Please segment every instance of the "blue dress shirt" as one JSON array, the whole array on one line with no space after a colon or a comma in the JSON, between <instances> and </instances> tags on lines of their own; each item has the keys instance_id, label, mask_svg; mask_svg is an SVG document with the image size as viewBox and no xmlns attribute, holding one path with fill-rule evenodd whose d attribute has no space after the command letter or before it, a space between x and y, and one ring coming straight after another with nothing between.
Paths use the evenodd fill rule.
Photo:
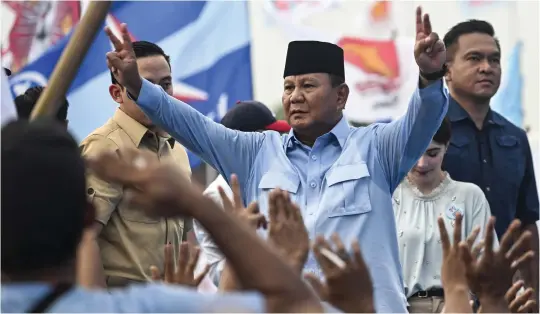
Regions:
<instances>
[{"instance_id":1,"label":"blue dress shirt","mask_svg":"<svg viewBox=\"0 0 540 314\"><path fill-rule=\"evenodd\" d=\"M337 232L348 247L353 240L359 241L366 262L369 266L374 287L376 311L381 312L407 312L397 242L396 230L391 200L393 191L427 148L445 116L448 105L448 97L441 80L423 89L418 89L413 93L407 112L402 118L387 124L378 123L359 128L351 127L344 118L329 132L319 137L311 148L296 139L293 131L283 136L276 132L247 133L229 129L206 117L190 106L168 95L162 88L144 79L137 103L148 117L186 147L220 172L227 181L234 172L238 176L244 202L258 201L261 212L268 215L268 194L272 189L280 188L289 192L293 201L299 204L311 240L318 234L327 237ZM304 270L322 276L322 272L311 253Z\"/></svg>"}]
</instances>

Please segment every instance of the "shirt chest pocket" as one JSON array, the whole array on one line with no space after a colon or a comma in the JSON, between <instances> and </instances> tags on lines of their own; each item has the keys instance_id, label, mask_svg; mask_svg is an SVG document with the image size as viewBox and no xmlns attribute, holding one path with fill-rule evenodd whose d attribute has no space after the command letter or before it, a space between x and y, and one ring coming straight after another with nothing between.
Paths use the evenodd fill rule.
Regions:
<instances>
[{"instance_id":1,"label":"shirt chest pocket","mask_svg":"<svg viewBox=\"0 0 540 314\"><path fill-rule=\"evenodd\" d=\"M152 224L156 224L160 222L160 219L152 218L147 215L142 208L134 207L135 206L130 206L123 201L117 208L119 216L124 220L128 222L137 223Z\"/></svg>"},{"instance_id":2,"label":"shirt chest pocket","mask_svg":"<svg viewBox=\"0 0 540 314\"><path fill-rule=\"evenodd\" d=\"M258 186L258 188L260 191L258 198L259 204L268 204L268 195L270 191L278 188L285 191L289 192L290 197L293 202L301 206L298 202L298 198L297 193L299 187L300 181L296 174L280 172L266 172L262 177ZM267 208L267 206L261 206L261 208Z\"/></svg>"},{"instance_id":3,"label":"shirt chest pocket","mask_svg":"<svg viewBox=\"0 0 540 314\"><path fill-rule=\"evenodd\" d=\"M493 157L496 159L501 158L495 161L495 167L500 167L502 171L499 172L504 180L508 181L515 184L519 184L524 174L524 166L526 162L520 149L519 140L514 136L505 135L496 137L497 149Z\"/></svg>"},{"instance_id":4,"label":"shirt chest pocket","mask_svg":"<svg viewBox=\"0 0 540 314\"><path fill-rule=\"evenodd\" d=\"M335 217L367 213L371 211L371 204L369 194L370 173L365 163L336 166L326 175L327 189L322 204L328 212L328 217Z\"/></svg>"}]
</instances>

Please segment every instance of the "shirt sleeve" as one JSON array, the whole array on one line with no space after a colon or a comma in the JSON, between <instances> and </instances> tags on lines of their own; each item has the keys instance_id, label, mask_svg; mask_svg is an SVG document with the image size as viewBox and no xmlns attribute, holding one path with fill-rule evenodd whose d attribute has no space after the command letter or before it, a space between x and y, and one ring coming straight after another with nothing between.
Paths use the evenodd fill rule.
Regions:
<instances>
[{"instance_id":1,"label":"shirt sleeve","mask_svg":"<svg viewBox=\"0 0 540 314\"><path fill-rule=\"evenodd\" d=\"M96 220L102 224L106 225L110 217L123 197L123 189L121 185L111 183L103 180L88 172L87 177L87 193L89 200L95 208L96 212ZM94 157L102 153L109 152L116 152L118 149L117 145L112 141L104 136L96 135L92 135L83 141L81 145L81 153L83 157Z\"/></svg>"},{"instance_id":2,"label":"shirt sleeve","mask_svg":"<svg viewBox=\"0 0 540 314\"><path fill-rule=\"evenodd\" d=\"M520 186L519 190L516 215L516 218L520 219L523 225L527 225L532 224L539 220L539 205L538 192L536 184L534 168L530 146L527 138L525 135L521 138L525 145L526 162L525 174Z\"/></svg>"},{"instance_id":3,"label":"shirt sleeve","mask_svg":"<svg viewBox=\"0 0 540 314\"><path fill-rule=\"evenodd\" d=\"M258 132L242 132L226 128L222 125L215 122L202 114L189 105L167 94L161 87L143 79L142 86L136 102L143 111L155 124L160 126L180 143L217 170L227 179L234 173L238 176L240 186L244 185L250 174L252 166L266 135Z\"/></svg>"},{"instance_id":4,"label":"shirt sleeve","mask_svg":"<svg viewBox=\"0 0 540 314\"><path fill-rule=\"evenodd\" d=\"M266 302L264 297L260 293L252 292L218 293L212 294L200 293L196 290L179 286L166 285L162 284L149 284L145 286L134 286L129 293L134 297L140 295L144 300L145 304L140 312L159 313L220 313L224 312L235 313L261 313L266 312Z\"/></svg>"},{"instance_id":5,"label":"shirt sleeve","mask_svg":"<svg viewBox=\"0 0 540 314\"><path fill-rule=\"evenodd\" d=\"M392 193L413 166L426 150L446 114L448 107L448 96L441 79L423 89L417 88L413 94L406 113L403 117L390 123L384 124L379 123L373 125L377 136L376 141L379 159L382 165L382 168Z\"/></svg>"}]
</instances>

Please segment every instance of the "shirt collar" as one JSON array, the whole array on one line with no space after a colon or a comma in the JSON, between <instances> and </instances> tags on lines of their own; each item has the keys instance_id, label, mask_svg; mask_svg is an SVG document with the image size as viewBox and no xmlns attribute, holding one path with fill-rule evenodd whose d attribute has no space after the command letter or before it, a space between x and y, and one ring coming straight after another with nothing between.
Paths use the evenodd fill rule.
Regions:
<instances>
[{"instance_id":1,"label":"shirt collar","mask_svg":"<svg viewBox=\"0 0 540 314\"><path fill-rule=\"evenodd\" d=\"M151 133L149 129L132 118L120 109L118 108L115 112L112 119L121 127L131 139L136 146L138 147L145 135ZM175 140L169 136L165 138L169 143L172 149L174 146Z\"/></svg>"},{"instance_id":2,"label":"shirt collar","mask_svg":"<svg viewBox=\"0 0 540 314\"><path fill-rule=\"evenodd\" d=\"M472 121L469 115L466 111L455 99L450 96L449 107L447 115L450 122L455 122L468 119ZM494 111L490 108L486 117L486 123L491 124L500 125L498 126L503 126L507 124L505 120L501 115Z\"/></svg>"},{"instance_id":3,"label":"shirt collar","mask_svg":"<svg viewBox=\"0 0 540 314\"><path fill-rule=\"evenodd\" d=\"M350 130L350 126L344 116L332 129L328 134L333 134L342 148L344 147L347 138ZM290 147L296 142L301 143L295 136L294 131L292 128L287 136L286 143L286 147Z\"/></svg>"}]
</instances>

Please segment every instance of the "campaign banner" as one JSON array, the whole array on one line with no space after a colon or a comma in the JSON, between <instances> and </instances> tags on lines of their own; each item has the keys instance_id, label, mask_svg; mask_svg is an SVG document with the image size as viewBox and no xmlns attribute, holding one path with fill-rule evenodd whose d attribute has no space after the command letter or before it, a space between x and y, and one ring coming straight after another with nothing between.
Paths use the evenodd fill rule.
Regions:
<instances>
[{"instance_id":1,"label":"campaign banner","mask_svg":"<svg viewBox=\"0 0 540 314\"><path fill-rule=\"evenodd\" d=\"M170 56L175 97L189 104L202 113L218 122L237 100L252 99L252 86L249 23L246 2L199 1L189 2L134 2L114 2L105 23L115 31L119 28L120 23L127 23L133 39L153 42L158 45ZM111 83L111 77L105 61L105 54L113 48L104 32L99 32L85 58L70 88L67 96L70 106L68 113L69 127L78 140L82 140L93 130L106 122L118 107L109 94L108 89ZM57 42L38 58L24 66L10 77L11 89L14 95L20 94L33 85L46 85L50 76L70 37L71 32L65 37ZM189 152L191 167L200 165L200 160Z\"/></svg>"}]
</instances>

